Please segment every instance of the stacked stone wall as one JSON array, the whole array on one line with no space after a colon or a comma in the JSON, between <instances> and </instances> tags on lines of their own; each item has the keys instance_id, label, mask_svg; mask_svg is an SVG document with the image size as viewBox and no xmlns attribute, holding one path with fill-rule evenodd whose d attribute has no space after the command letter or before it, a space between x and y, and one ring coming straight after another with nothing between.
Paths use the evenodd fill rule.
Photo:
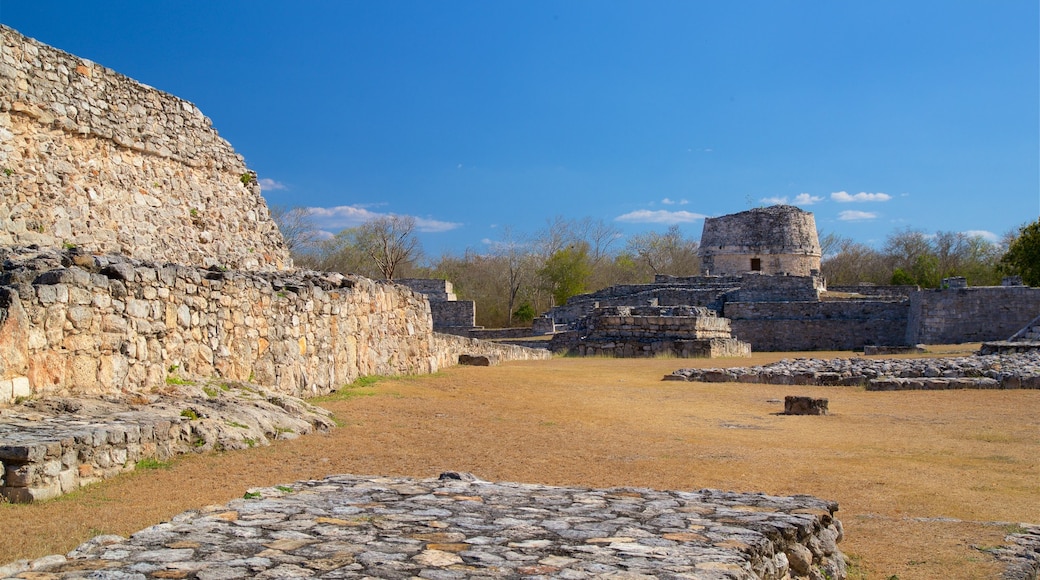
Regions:
<instances>
[{"instance_id":1,"label":"stacked stone wall","mask_svg":"<svg viewBox=\"0 0 1040 580\"><path fill-rule=\"evenodd\" d=\"M848 302L778 302L726 303L724 313L730 322L734 338L749 342L754 351L842 350L861 350L865 344L892 345L904 344L909 305L907 301L852 301Z\"/></svg>"},{"instance_id":2,"label":"stacked stone wall","mask_svg":"<svg viewBox=\"0 0 1040 580\"><path fill-rule=\"evenodd\" d=\"M701 266L707 273L734 274L734 273L758 271L766 275L782 275L787 274L801 276L808 276L820 270L820 258L816 256L807 256L803 254L791 254L758 252L748 251L748 253L731 253L714 255ZM759 260L759 269L755 271L752 265L752 259ZM740 252L739 248L729 248L733 252Z\"/></svg>"},{"instance_id":3,"label":"stacked stone wall","mask_svg":"<svg viewBox=\"0 0 1040 580\"><path fill-rule=\"evenodd\" d=\"M935 344L1005 340L1021 330L1040 314L1040 289L1021 286L979 287L921 291L911 295L906 340L910 344Z\"/></svg>"},{"instance_id":4,"label":"stacked stone wall","mask_svg":"<svg viewBox=\"0 0 1040 580\"><path fill-rule=\"evenodd\" d=\"M591 339L609 337L613 339L634 339L647 341L664 338L681 340L686 339L730 338L730 322L726 319L704 314L698 315L683 315L668 313L642 315L638 313L638 309L616 308L597 309L592 321L592 332L587 336ZM668 309L650 309L666 311Z\"/></svg>"},{"instance_id":5,"label":"stacked stone wall","mask_svg":"<svg viewBox=\"0 0 1040 580\"><path fill-rule=\"evenodd\" d=\"M444 301L456 301L457 297L453 290L453 286L450 281L439 279L421 279L395 279L394 282L408 287L417 292L424 294L431 302Z\"/></svg>"},{"instance_id":6,"label":"stacked stone wall","mask_svg":"<svg viewBox=\"0 0 1040 580\"><path fill-rule=\"evenodd\" d=\"M445 367L457 365L460 355L485 356L500 360L546 360L551 358L552 354L547 349L530 348L519 346L499 343L442 333L434 333L432 341L435 362L438 367Z\"/></svg>"},{"instance_id":7,"label":"stacked stone wall","mask_svg":"<svg viewBox=\"0 0 1040 580\"><path fill-rule=\"evenodd\" d=\"M920 287L913 285L884 285L862 284L863 285L827 286L827 292L860 295L866 297L884 299L908 299L914 293L919 291Z\"/></svg>"},{"instance_id":8,"label":"stacked stone wall","mask_svg":"<svg viewBox=\"0 0 1040 580\"><path fill-rule=\"evenodd\" d=\"M475 327L476 308L474 301L436 301L430 300L430 308L436 330L453 328L468 329Z\"/></svg>"},{"instance_id":9,"label":"stacked stone wall","mask_svg":"<svg viewBox=\"0 0 1040 580\"><path fill-rule=\"evenodd\" d=\"M75 246L94 253L116 253L147 260L254 270L291 268L291 262L283 240L268 211L255 178L228 142L221 138L194 104L144 85L104 67L32 40L0 25L0 245L36 245L55 248Z\"/></svg>"},{"instance_id":10,"label":"stacked stone wall","mask_svg":"<svg viewBox=\"0 0 1040 580\"><path fill-rule=\"evenodd\" d=\"M726 294L725 298L726 302L790 302L817 301L820 293L824 288L823 280L816 276L781 276L747 275L742 278L742 283L738 290Z\"/></svg>"},{"instance_id":11,"label":"stacked stone wall","mask_svg":"<svg viewBox=\"0 0 1040 580\"><path fill-rule=\"evenodd\" d=\"M419 373L437 370L431 343L432 325L426 299L404 287L358 277L312 272L285 274L211 270L168 264L149 263L118 257L52 252L39 255L6 255L0 285L0 361L0 379L26 383L33 396L87 396L152 390L163 386L169 375L251 381L289 394L305 396L327 393L363 375Z\"/></svg>"},{"instance_id":12,"label":"stacked stone wall","mask_svg":"<svg viewBox=\"0 0 1040 580\"><path fill-rule=\"evenodd\" d=\"M820 268L821 252L813 214L792 206L778 205L718 217L705 219L700 245L701 267L704 274L731 275L757 271L768 275L785 274L808 276L818 272ZM752 260L757 260L757 268L753 266Z\"/></svg>"}]
</instances>

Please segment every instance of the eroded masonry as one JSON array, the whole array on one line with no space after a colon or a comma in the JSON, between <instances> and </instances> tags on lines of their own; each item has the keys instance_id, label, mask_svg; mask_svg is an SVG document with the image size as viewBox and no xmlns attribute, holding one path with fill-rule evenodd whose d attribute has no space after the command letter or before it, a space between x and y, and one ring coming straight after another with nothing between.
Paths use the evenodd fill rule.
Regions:
<instances>
[{"instance_id":1,"label":"eroded masonry","mask_svg":"<svg viewBox=\"0 0 1040 580\"><path fill-rule=\"evenodd\" d=\"M549 353L434 333L429 299L404 286L334 273L295 270L253 174L194 104L136 82L116 72L0 27L0 366L0 410L7 424L25 428L2 431L0 495L18 501L47 498L133 467L138 460L196 450L237 448L332 425L297 397L329 393L361 376L427 373L457 363L461 354L503 360L547 357ZM124 410L110 413L90 412L102 398ZM264 408L263 419L249 409Z\"/></svg>"},{"instance_id":2,"label":"eroded masonry","mask_svg":"<svg viewBox=\"0 0 1040 580\"><path fill-rule=\"evenodd\" d=\"M701 276L677 277L658 275L653 283L615 286L570 298L566 305L555 307L535 323L537 329L554 334L553 349L579 354L612 350L617 356L653 356L664 353L684 355L674 342L684 340L699 322L690 317L681 331L651 317L669 316L668 312L706 310L719 320L726 320L732 340L747 342L754 351L860 350L869 346L897 346L1006 340L1028 326L1040 311L1040 289L1026 287L1013 278L998 287L966 287L961 280L948 280L941 289L923 290L915 286L829 286L820 274L820 250L812 214L790 206L773 206L705 220L701 249L703 269ZM604 324L617 309L644 313L621 324ZM640 335L639 328L658 328L661 332Z\"/></svg>"}]
</instances>

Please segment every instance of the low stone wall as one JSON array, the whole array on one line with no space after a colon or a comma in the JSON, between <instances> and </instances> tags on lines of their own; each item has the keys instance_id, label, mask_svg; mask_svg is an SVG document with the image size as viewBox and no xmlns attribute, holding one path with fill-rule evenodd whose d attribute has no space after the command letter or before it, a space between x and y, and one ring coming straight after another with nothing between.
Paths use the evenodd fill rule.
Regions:
<instances>
[{"instance_id":1,"label":"low stone wall","mask_svg":"<svg viewBox=\"0 0 1040 580\"><path fill-rule=\"evenodd\" d=\"M472 301L434 301L430 300L430 309L434 324L434 328L438 329L445 328L471 328L476 326L475 318L476 316L475 303Z\"/></svg>"},{"instance_id":2,"label":"low stone wall","mask_svg":"<svg viewBox=\"0 0 1040 580\"><path fill-rule=\"evenodd\" d=\"M975 356L967 357L904 359L877 359L861 358L839 359L785 359L772 364L752 367L681 369L665 376L664 380L794 385L843 386L858 386L877 391L892 390L1001 389L1040 389L1040 351L1026 354Z\"/></svg>"},{"instance_id":3,"label":"low stone wall","mask_svg":"<svg viewBox=\"0 0 1040 580\"><path fill-rule=\"evenodd\" d=\"M295 398L267 391L254 385L211 382L196 386L179 379L158 394L138 395L121 399L59 399L37 400L0 411L0 496L12 502L26 502L50 499L134 468L140 460L162 461L179 454L219 450L243 449L335 427L329 413Z\"/></svg>"},{"instance_id":4,"label":"low stone wall","mask_svg":"<svg viewBox=\"0 0 1040 580\"><path fill-rule=\"evenodd\" d=\"M141 262L118 256L90 256L69 251L0 251L3 267L0 277L0 379L26 384L34 397L95 395L125 392L147 392L164 386L166 378L175 371L183 376L251 381L298 397L325 394L363 375L421 373L436 370L429 310L425 298L402 286L337 274L299 271L292 273L250 273Z\"/></svg>"},{"instance_id":5,"label":"low stone wall","mask_svg":"<svg viewBox=\"0 0 1040 580\"><path fill-rule=\"evenodd\" d=\"M655 340L619 339L596 341L577 340L565 351L576 356L600 356L620 358L649 358L661 356L668 356L680 358L707 358L748 357L751 353L751 347L745 342L731 338L691 339L687 340L666 338ZM553 349L561 348L565 343L561 342L553 345Z\"/></svg>"},{"instance_id":6,"label":"low stone wall","mask_svg":"<svg viewBox=\"0 0 1040 580\"><path fill-rule=\"evenodd\" d=\"M457 297L453 289L453 285L449 281L441 279L417 278L410 278L406 279L394 279L394 282L408 287L415 291L425 295L432 302L455 301Z\"/></svg>"},{"instance_id":7,"label":"low stone wall","mask_svg":"<svg viewBox=\"0 0 1040 580\"><path fill-rule=\"evenodd\" d=\"M844 301L840 302L777 302L727 303L724 310L724 316L730 320L733 336L751 343L752 348L757 351L862 350L865 344L902 345L906 339L906 323L909 304L904 301L889 302L881 301Z\"/></svg>"},{"instance_id":8,"label":"low stone wall","mask_svg":"<svg viewBox=\"0 0 1040 580\"><path fill-rule=\"evenodd\" d=\"M435 354L435 362L438 368L453 366L459 363L459 355L472 355L493 357L499 360L547 360L552 358L552 353L545 349L531 348L463 337L455 335L439 333L433 333L432 349Z\"/></svg>"},{"instance_id":9,"label":"low stone wall","mask_svg":"<svg viewBox=\"0 0 1040 580\"><path fill-rule=\"evenodd\" d=\"M464 336L471 338L484 340L503 339L514 339L531 337L537 335L531 327L515 327L511 328L485 329L482 328L470 329Z\"/></svg>"},{"instance_id":10,"label":"low stone wall","mask_svg":"<svg viewBox=\"0 0 1040 580\"><path fill-rule=\"evenodd\" d=\"M589 338L631 339L644 340L667 339L681 340L685 339L730 338L730 324L727 319L716 317L713 312L702 308L680 307L667 308L663 307L613 307L597 309L592 316Z\"/></svg>"},{"instance_id":11,"label":"low stone wall","mask_svg":"<svg viewBox=\"0 0 1040 580\"><path fill-rule=\"evenodd\" d=\"M738 290L727 294L725 298L727 305L732 302L790 302L815 301L819 299L819 294L824 288L824 281L817 276L773 276L749 274L742 277L742 281Z\"/></svg>"},{"instance_id":12,"label":"low stone wall","mask_svg":"<svg viewBox=\"0 0 1040 580\"><path fill-rule=\"evenodd\" d=\"M939 344L1006 340L1026 326L1040 314L1040 289L1021 286L976 287L934 290L925 290L911 295L906 340L908 344Z\"/></svg>"},{"instance_id":13,"label":"low stone wall","mask_svg":"<svg viewBox=\"0 0 1040 580\"><path fill-rule=\"evenodd\" d=\"M909 299L910 296L921 289L915 285L888 285L859 284L855 285L835 286L827 285L827 292L850 294L857 294L865 297L892 300L893 299Z\"/></svg>"}]
</instances>

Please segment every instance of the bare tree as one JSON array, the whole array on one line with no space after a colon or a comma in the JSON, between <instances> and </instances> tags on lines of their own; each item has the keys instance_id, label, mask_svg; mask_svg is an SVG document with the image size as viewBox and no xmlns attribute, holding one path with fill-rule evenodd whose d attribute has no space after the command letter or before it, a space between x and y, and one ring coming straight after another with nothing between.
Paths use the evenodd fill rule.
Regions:
<instances>
[{"instance_id":1,"label":"bare tree","mask_svg":"<svg viewBox=\"0 0 1040 580\"><path fill-rule=\"evenodd\" d=\"M415 235L416 221L412 216L389 215L369 221L354 229L354 236L357 247L375 263L382 276L388 281L392 280L395 272L402 264L416 260L421 254L421 244Z\"/></svg>"},{"instance_id":2,"label":"bare tree","mask_svg":"<svg viewBox=\"0 0 1040 580\"><path fill-rule=\"evenodd\" d=\"M305 253L315 248L321 238L322 232L313 221L308 208L298 206L290 208L286 206L273 205L268 208L272 218L279 228L288 250L295 258L297 254Z\"/></svg>"},{"instance_id":3,"label":"bare tree","mask_svg":"<svg viewBox=\"0 0 1040 580\"><path fill-rule=\"evenodd\" d=\"M650 271L653 275L666 274L677 276L689 276L698 274L700 269L700 261L698 251L699 244L695 240L684 238L679 227L673 224L664 235L656 232L649 232L632 236L627 245L627 251L638 258Z\"/></svg>"}]
</instances>

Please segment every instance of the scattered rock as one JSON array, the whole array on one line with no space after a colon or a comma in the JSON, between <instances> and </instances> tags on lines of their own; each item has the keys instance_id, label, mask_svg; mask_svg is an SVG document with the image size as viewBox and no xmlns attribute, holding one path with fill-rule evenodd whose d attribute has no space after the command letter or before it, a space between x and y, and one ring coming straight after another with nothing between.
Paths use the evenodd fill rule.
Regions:
<instances>
[{"instance_id":1,"label":"scattered rock","mask_svg":"<svg viewBox=\"0 0 1040 580\"><path fill-rule=\"evenodd\" d=\"M702 382L735 382L790 385L861 386L869 390L952 389L1040 389L1040 351L999 355L979 355L963 357L906 359L873 359L859 358L837 359L814 359L808 358L786 359L771 364L753 367L680 369L664 377L664 380L682 380Z\"/></svg>"},{"instance_id":2,"label":"scattered rock","mask_svg":"<svg viewBox=\"0 0 1040 580\"><path fill-rule=\"evenodd\" d=\"M828 415L828 399L824 398L815 398L804 396L786 396L784 402L784 415Z\"/></svg>"}]
</instances>

